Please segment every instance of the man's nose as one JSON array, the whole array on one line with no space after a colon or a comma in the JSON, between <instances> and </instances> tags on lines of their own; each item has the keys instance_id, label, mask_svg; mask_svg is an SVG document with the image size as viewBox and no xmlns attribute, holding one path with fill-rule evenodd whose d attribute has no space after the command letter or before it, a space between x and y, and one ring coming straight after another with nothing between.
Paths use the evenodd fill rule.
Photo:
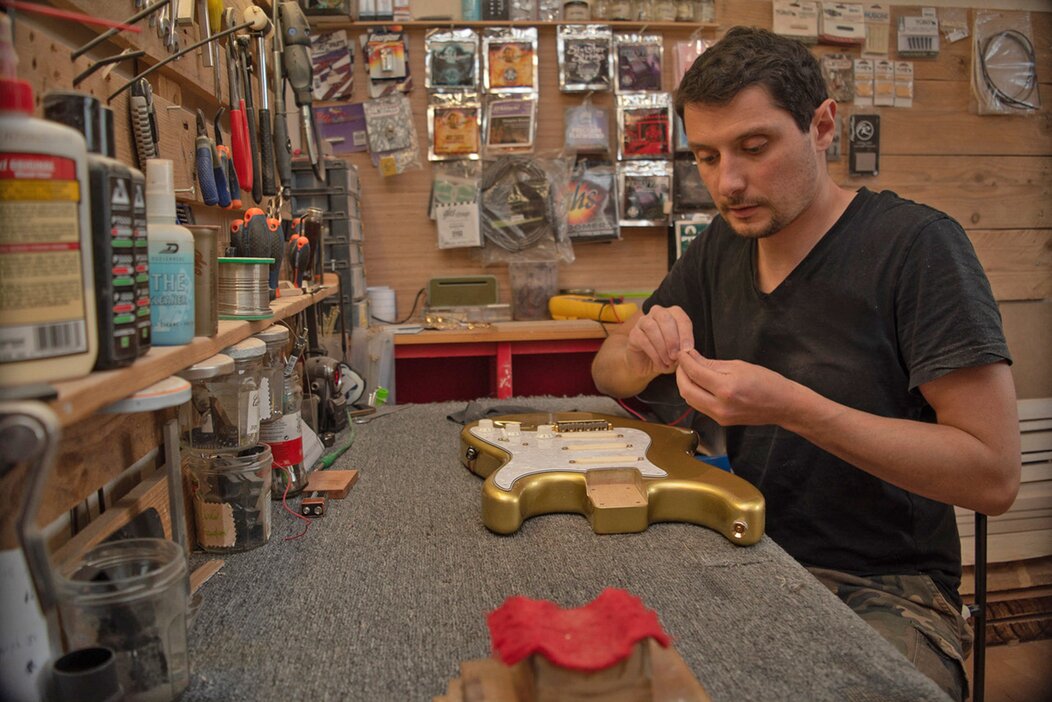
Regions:
<instances>
[{"instance_id":1,"label":"man's nose","mask_svg":"<svg viewBox=\"0 0 1052 702\"><path fill-rule=\"evenodd\" d=\"M721 158L718 175L718 195L724 197L729 197L740 194L745 189L746 181L744 168L740 160L732 157Z\"/></svg>"}]
</instances>

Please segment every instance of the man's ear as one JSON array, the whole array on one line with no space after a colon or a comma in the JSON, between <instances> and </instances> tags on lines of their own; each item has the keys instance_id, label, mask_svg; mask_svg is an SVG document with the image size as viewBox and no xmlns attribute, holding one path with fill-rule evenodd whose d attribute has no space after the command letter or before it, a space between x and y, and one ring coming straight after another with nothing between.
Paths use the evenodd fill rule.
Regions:
<instances>
[{"instance_id":1,"label":"man's ear","mask_svg":"<svg viewBox=\"0 0 1052 702\"><path fill-rule=\"evenodd\" d=\"M837 110L837 103L832 99L826 99L814 112L811 127L815 142L816 150L823 151L828 149L832 143L836 134L837 123L835 118Z\"/></svg>"}]
</instances>

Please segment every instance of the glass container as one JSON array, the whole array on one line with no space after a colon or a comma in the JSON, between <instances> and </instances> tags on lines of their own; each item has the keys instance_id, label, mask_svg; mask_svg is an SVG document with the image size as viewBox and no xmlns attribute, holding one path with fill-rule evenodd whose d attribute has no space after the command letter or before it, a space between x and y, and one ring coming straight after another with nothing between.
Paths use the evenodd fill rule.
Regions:
<instances>
[{"instance_id":1,"label":"glass container","mask_svg":"<svg viewBox=\"0 0 1052 702\"><path fill-rule=\"evenodd\" d=\"M264 342L254 338L249 338L222 350L223 354L230 356L234 360L235 371L239 384L248 392L251 403L246 418L244 434L248 440L237 448L243 449L258 443L259 424L265 418L269 417L271 413L270 405L271 401L269 382L263 375L263 363L267 348Z\"/></svg>"},{"instance_id":2,"label":"glass container","mask_svg":"<svg viewBox=\"0 0 1052 702\"><path fill-rule=\"evenodd\" d=\"M284 387L284 370L287 358L285 352L290 336L288 328L280 324L276 324L257 334L253 338L263 341L266 347L262 362L261 381L264 387L261 392L268 395L270 412L261 415L261 422L274 421L282 416L282 410Z\"/></svg>"},{"instance_id":3,"label":"glass container","mask_svg":"<svg viewBox=\"0 0 1052 702\"><path fill-rule=\"evenodd\" d=\"M249 550L267 543L271 532L271 514L272 452L267 444L258 444L237 453L207 454L190 454L188 461L190 472L190 485L198 546L208 552L236 552Z\"/></svg>"},{"instance_id":4,"label":"glass container","mask_svg":"<svg viewBox=\"0 0 1052 702\"><path fill-rule=\"evenodd\" d=\"M127 700L138 702L166 702L178 698L188 686L189 678L186 632L189 585L187 562L181 546L167 539L142 538L122 540L100 544L56 574L55 580L56 592L64 633L70 649L101 645L115 651L118 677Z\"/></svg>"},{"instance_id":5,"label":"glass container","mask_svg":"<svg viewBox=\"0 0 1052 702\"><path fill-rule=\"evenodd\" d=\"M303 491L309 479L310 467L305 465L301 423L302 380L298 372L284 378L283 415L280 420L262 424L260 439L271 447L273 458L273 471L271 487L271 498L277 500L297 495Z\"/></svg>"},{"instance_id":6,"label":"glass container","mask_svg":"<svg viewBox=\"0 0 1052 702\"><path fill-rule=\"evenodd\" d=\"M237 374L235 360L228 355L218 354L181 371L178 375L191 383L192 399L180 408L180 426L182 445L193 451L234 451L251 446L258 442L259 420L259 403L258 380Z\"/></svg>"}]
</instances>

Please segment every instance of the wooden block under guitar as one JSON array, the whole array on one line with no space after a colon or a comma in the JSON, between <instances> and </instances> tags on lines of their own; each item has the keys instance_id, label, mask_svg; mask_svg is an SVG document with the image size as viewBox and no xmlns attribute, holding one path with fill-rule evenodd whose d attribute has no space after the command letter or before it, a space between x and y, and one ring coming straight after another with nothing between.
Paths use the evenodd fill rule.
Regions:
<instances>
[{"instance_id":1,"label":"wooden block under guitar","mask_svg":"<svg viewBox=\"0 0 1052 702\"><path fill-rule=\"evenodd\" d=\"M525 519L542 514L566 512L587 515L596 534L641 532L655 522L682 521L705 526L718 532L737 545L753 545L763 536L765 509L764 496L748 481L693 458L699 440L694 431L618 417L584 412L508 415L471 423L461 431L461 462L470 470L483 478L482 519L489 530L503 534L515 533Z\"/></svg>"}]
</instances>

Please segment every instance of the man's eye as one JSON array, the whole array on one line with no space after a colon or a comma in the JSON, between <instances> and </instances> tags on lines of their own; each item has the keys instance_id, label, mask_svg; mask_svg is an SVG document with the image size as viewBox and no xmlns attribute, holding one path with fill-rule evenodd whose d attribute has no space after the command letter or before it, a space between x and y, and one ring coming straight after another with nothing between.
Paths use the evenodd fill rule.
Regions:
<instances>
[{"instance_id":1,"label":"man's eye","mask_svg":"<svg viewBox=\"0 0 1052 702\"><path fill-rule=\"evenodd\" d=\"M706 165L710 165L716 162L716 155L706 155L696 154L695 157L697 163Z\"/></svg>"},{"instance_id":2,"label":"man's eye","mask_svg":"<svg viewBox=\"0 0 1052 702\"><path fill-rule=\"evenodd\" d=\"M743 150L748 154L755 155L761 153L766 147L768 143L764 142L756 145L743 146Z\"/></svg>"}]
</instances>

